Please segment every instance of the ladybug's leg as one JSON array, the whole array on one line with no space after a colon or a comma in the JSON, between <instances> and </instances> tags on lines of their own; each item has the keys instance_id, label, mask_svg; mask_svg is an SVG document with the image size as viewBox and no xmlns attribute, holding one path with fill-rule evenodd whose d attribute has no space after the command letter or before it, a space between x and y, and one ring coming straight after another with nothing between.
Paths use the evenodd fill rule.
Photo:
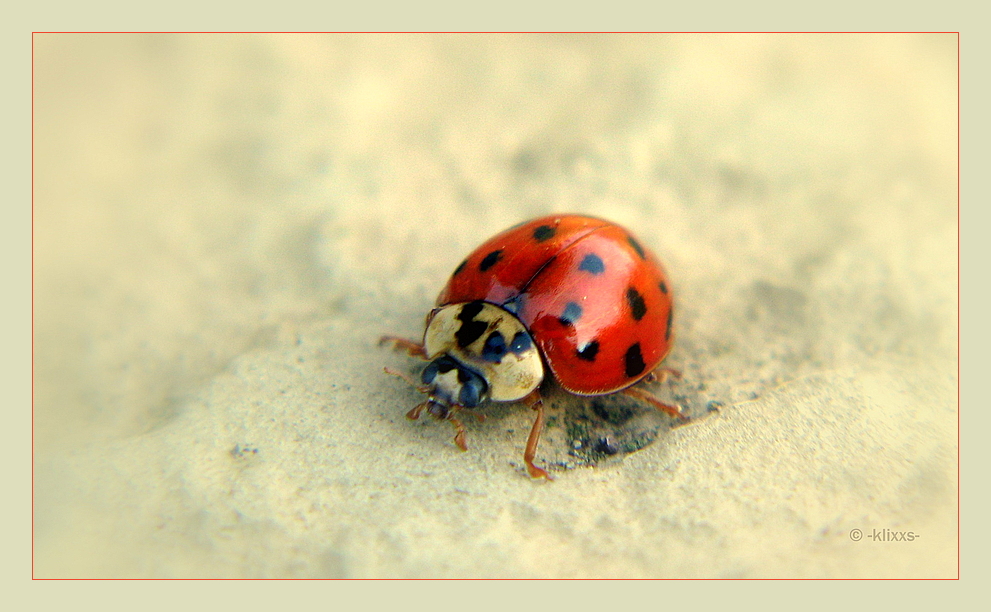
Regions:
<instances>
[{"instance_id":1,"label":"ladybug's leg","mask_svg":"<svg viewBox=\"0 0 991 612\"><path fill-rule=\"evenodd\" d=\"M683 422L689 421L688 417L681 412L679 408L661 402L651 394L634 387L629 387L622 390L621 393L642 401L649 403L658 409Z\"/></svg>"},{"instance_id":2,"label":"ladybug's leg","mask_svg":"<svg viewBox=\"0 0 991 612\"><path fill-rule=\"evenodd\" d=\"M430 401L424 401L416 406L407 413L406 417L411 420L417 420L420 416L423 411L428 405Z\"/></svg>"},{"instance_id":3,"label":"ladybug's leg","mask_svg":"<svg viewBox=\"0 0 991 612\"><path fill-rule=\"evenodd\" d=\"M649 383L656 382L664 382L669 377L677 379L681 379L681 371L669 368L663 368L659 367L648 374L643 380Z\"/></svg>"},{"instance_id":4,"label":"ladybug's leg","mask_svg":"<svg viewBox=\"0 0 991 612\"><path fill-rule=\"evenodd\" d=\"M533 462L541 433L544 425L545 419L542 400L540 396L539 389L535 389L533 392L526 396L523 400L529 407L537 412L536 417L527 441L524 456L524 460L529 474L531 478L538 478L542 477L552 481L553 479L545 470L535 466Z\"/></svg>"},{"instance_id":5,"label":"ladybug's leg","mask_svg":"<svg viewBox=\"0 0 991 612\"><path fill-rule=\"evenodd\" d=\"M466 431L464 426L459 419L455 417L452 410L452 412L448 414L447 418L452 424L456 430L454 441L460 450L467 451L466 438Z\"/></svg>"},{"instance_id":6,"label":"ladybug's leg","mask_svg":"<svg viewBox=\"0 0 991 612\"><path fill-rule=\"evenodd\" d=\"M411 356L418 357L422 359L427 359L427 355L424 346L411 340L393 336L382 336L379 341L379 347L391 342L394 350L405 350Z\"/></svg>"}]
</instances>

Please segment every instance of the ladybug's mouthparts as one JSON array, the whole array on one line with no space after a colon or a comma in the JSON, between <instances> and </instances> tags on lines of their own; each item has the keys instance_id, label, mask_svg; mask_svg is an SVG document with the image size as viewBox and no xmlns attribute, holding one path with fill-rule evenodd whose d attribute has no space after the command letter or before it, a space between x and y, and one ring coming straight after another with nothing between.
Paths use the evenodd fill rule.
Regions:
<instances>
[{"instance_id":1,"label":"ladybug's mouthparts","mask_svg":"<svg viewBox=\"0 0 991 612\"><path fill-rule=\"evenodd\" d=\"M446 403L438 401L434 397L430 397L427 401L426 411L433 416L439 419L448 419L451 415L450 406Z\"/></svg>"}]
</instances>

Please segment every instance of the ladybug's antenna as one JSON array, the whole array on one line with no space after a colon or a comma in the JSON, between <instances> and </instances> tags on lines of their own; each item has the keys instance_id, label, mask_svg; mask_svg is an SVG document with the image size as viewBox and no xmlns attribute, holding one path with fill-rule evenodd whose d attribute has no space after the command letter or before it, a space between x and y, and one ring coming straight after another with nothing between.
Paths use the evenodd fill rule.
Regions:
<instances>
[{"instance_id":1,"label":"ladybug's antenna","mask_svg":"<svg viewBox=\"0 0 991 612\"><path fill-rule=\"evenodd\" d=\"M395 376L403 380L413 387L418 391L422 393L429 393L431 389L429 386L418 383L411 378L408 374L394 370L388 367L384 367L385 373Z\"/></svg>"}]
</instances>

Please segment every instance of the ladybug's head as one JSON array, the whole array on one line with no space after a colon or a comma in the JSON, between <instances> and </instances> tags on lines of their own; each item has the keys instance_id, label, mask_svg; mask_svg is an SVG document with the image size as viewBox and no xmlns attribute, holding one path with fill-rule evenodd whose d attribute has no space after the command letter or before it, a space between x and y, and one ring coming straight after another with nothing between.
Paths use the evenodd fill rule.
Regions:
<instances>
[{"instance_id":1,"label":"ladybug's head","mask_svg":"<svg viewBox=\"0 0 991 612\"><path fill-rule=\"evenodd\" d=\"M431 361L422 372L421 381L430 388L430 402L472 408L489 399L496 401L513 401L521 399L536 389L542 381L544 373L542 359L527 329L517 317L500 306L480 301L442 306L433 310L428 317L424 341L425 354Z\"/></svg>"},{"instance_id":2,"label":"ladybug's head","mask_svg":"<svg viewBox=\"0 0 991 612\"><path fill-rule=\"evenodd\" d=\"M438 408L457 405L469 408L473 408L488 399L488 385L483 377L476 372L460 364L449 355L445 354L431 362L425 367L421 375L421 382L429 388L430 404L429 412L434 413L433 405L437 404ZM446 415L434 414L444 419Z\"/></svg>"}]
</instances>

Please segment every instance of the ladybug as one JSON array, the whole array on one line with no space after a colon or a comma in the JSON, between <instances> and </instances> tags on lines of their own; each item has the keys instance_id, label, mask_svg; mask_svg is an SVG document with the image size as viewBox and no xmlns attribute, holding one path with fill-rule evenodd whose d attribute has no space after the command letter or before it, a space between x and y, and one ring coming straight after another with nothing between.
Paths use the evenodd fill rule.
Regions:
<instances>
[{"instance_id":1,"label":"ladybug","mask_svg":"<svg viewBox=\"0 0 991 612\"><path fill-rule=\"evenodd\" d=\"M566 391L579 397L622 393L646 402L682 421L688 419L677 409L632 386L645 379L654 380L657 373L679 375L675 370L657 369L672 347L672 293L664 269L654 255L627 230L606 220L578 215L555 215L535 219L510 228L485 242L458 265L427 317L423 344L387 335L380 340L427 361L418 383L386 367L387 372L404 378L428 397L406 415L415 420L425 411L454 425L456 446L466 451L465 428L456 416L461 410L484 418L473 410L487 401L522 401L537 413L523 455L530 477L551 479L547 472L533 463L545 418L540 392L541 384L554 379Z\"/></svg>"}]
</instances>

